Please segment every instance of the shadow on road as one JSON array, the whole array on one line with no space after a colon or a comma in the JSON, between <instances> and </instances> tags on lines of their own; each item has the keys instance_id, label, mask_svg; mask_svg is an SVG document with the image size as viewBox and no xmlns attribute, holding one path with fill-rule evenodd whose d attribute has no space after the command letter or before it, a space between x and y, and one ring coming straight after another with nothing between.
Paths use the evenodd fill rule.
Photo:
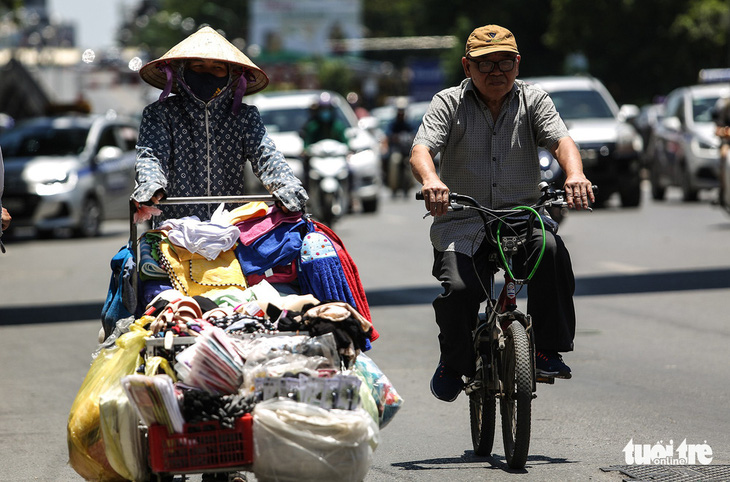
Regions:
<instances>
[{"instance_id":1,"label":"shadow on road","mask_svg":"<svg viewBox=\"0 0 730 482\"><path fill-rule=\"evenodd\" d=\"M5 325L14 325L44 323L66 322L98 319L101 327L101 313L103 302L86 302L86 303L55 305L41 305L0 308L0 326Z\"/></svg>"},{"instance_id":2,"label":"shadow on road","mask_svg":"<svg viewBox=\"0 0 730 482\"><path fill-rule=\"evenodd\" d=\"M483 457L475 455L473 451L467 450L461 457L446 457L394 463L390 465L409 471L438 470L454 470L480 468L474 466L481 464L483 469L496 469L512 473L526 473L531 466L549 464L564 464L575 463L564 458L553 458L537 455L528 457L527 465L526 469L516 470L509 468L504 458L500 456L493 456Z\"/></svg>"},{"instance_id":3,"label":"shadow on road","mask_svg":"<svg viewBox=\"0 0 730 482\"><path fill-rule=\"evenodd\" d=\"M720 289L730 288L730 268L712 268L706 269L629 274L577 277L576 282L576 296L591 296L697 290ZM370 306L410 305L415 304L430 304L442 289L437 285L430 286L410 287L395 289L367 290L367 296Z\"/></svg>"},{"instance_id":4,"label":"shadow on road","mask_svg":"<svg viewBox=\"0 0 730 482\"><path fill-rule=\"evenodd\" d=\"M576 279L576 296L590 296L649 293L679 291L721 289L730 288L730 268L713 268L684 271L673 271L646 273L580 277ZM0 326L5 325L63 322L100 319L103 301L74 304L18 306L19 307L0 307ZM367 297L370 307L430 304L442 289L437 285L367 290Z\"/></svg>"}]
</instances>

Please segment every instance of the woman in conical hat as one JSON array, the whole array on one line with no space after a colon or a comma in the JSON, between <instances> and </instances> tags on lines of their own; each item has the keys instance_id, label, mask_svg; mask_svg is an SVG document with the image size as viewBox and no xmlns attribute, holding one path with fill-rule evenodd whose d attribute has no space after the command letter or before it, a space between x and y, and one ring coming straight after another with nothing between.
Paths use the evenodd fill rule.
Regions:
<instances>
[{"instance_id":1,"label":"woman in conical hat","mask_svg":"<svg viewBox=\"0 0 730 482\"><path fill-rule=\"evenodd\" d=\"M210 27L203 27L171 49L160 58L145 65L140 71L141 79L162 90L159 100L147 106L143 112L137 149L137 184L131 198L138 204L156 203L164 197L239 195L245 194L244 165L246 161L252 163L253 171L268 191L278 199L283 207L291 211L302 211L308 198L306 192L268 135L257 109L242 102L242 96L263 90L269 84L267 75L238 49ZM178 218L195 214L202 220L210 218L214 205L194 204L190 205L167 205L162 207L162 218ZM143 204L137 209L142 218L150 216Z\"/></svg>"}]
</instances>

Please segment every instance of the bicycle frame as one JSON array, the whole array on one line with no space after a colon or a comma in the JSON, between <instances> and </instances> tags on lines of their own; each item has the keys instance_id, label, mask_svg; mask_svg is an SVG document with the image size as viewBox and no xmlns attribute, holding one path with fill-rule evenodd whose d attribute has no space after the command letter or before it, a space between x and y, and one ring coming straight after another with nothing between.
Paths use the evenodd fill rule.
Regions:
<instances>
[{"instance_id":1,"label":"bicycle frame","mask_svg":"<svg viewBox=\"0 0 730 482\"><path fill-rule=\"evenodd\" d=\"M510 324L517 319L523 326L530 342L531 352L535 350L532 338L532 325L531 316L518 311L517 298L517 282L508 272L503 270L504 283L496 299L492 299L495 289L495 271L490 276L489 300L483 312L479 314L477 325L473 332L474 354L485 354L481 344L488 341L490 348L495 348L497 353L493 350L489 350L491 361L490 365L495 371L497 367L496 358L500 351L504 350L506 344L505 331ZM502 397L501 389L499 385L497 373L495 372L487 379L498 382L492 384L489 388L496 391L495 396ZM474 388L471 384L480 382L474 378L465 388L468 395ZM536 388L534 363L532 368L533 380L533 392ZM554 383L554 380L545 379L545 383Z\"/></svg>"}]
</instances>

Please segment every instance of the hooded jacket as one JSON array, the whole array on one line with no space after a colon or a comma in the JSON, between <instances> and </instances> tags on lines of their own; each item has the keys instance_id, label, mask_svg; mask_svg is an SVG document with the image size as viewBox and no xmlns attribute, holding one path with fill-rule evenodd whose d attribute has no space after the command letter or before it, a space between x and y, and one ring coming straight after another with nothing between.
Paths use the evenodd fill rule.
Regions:
<instances>
[{"instance_id":1,"label":"hooded jacket","mask_svg":"<svg viewBox=\"0 0 730 482\"><path fill-rule=\"evenodd\" d=\"M250 162L254 172L266 189L292 211L302 211L308 197L302 185L268 135L257 108L243 104L237 114L232 111L236 78L224 90L207 102L196 98L182 80L178 80L179 93L148 105L143 112L137 149L136 173L138 183L131 199L141 202L147 201L161 188L168 197L207 196L229 196L245 194L244 173L245 162ZM201 220L209 219L216 206L203 204L162 205L163 218L177 218L196 214ZM177 79L183 79L180 71Z\"/></svg>"}]
</instances>

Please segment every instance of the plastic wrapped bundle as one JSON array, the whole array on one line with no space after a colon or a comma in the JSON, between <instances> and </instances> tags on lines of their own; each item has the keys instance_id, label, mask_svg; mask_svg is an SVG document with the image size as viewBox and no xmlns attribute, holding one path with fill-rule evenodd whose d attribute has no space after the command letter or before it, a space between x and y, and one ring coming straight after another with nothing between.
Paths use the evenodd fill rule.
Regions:
<instances>
[{"instance_id":1,"label":"plastic wrapped bundle","mask_svg":"<svg viewBox=\"0 0 730 482\"><path fill-rule=\"evenodd\" d=\"M257 404L253 411L254 421L254 448L255 452L253 470L258 480L262 482L276 481L281 482L329 481L360 482L365 478L371 464L373 452L378 445L379 429L369 414L363 410L329 410L285 399L273 399Z\"/></svg>"}]
</instances>

